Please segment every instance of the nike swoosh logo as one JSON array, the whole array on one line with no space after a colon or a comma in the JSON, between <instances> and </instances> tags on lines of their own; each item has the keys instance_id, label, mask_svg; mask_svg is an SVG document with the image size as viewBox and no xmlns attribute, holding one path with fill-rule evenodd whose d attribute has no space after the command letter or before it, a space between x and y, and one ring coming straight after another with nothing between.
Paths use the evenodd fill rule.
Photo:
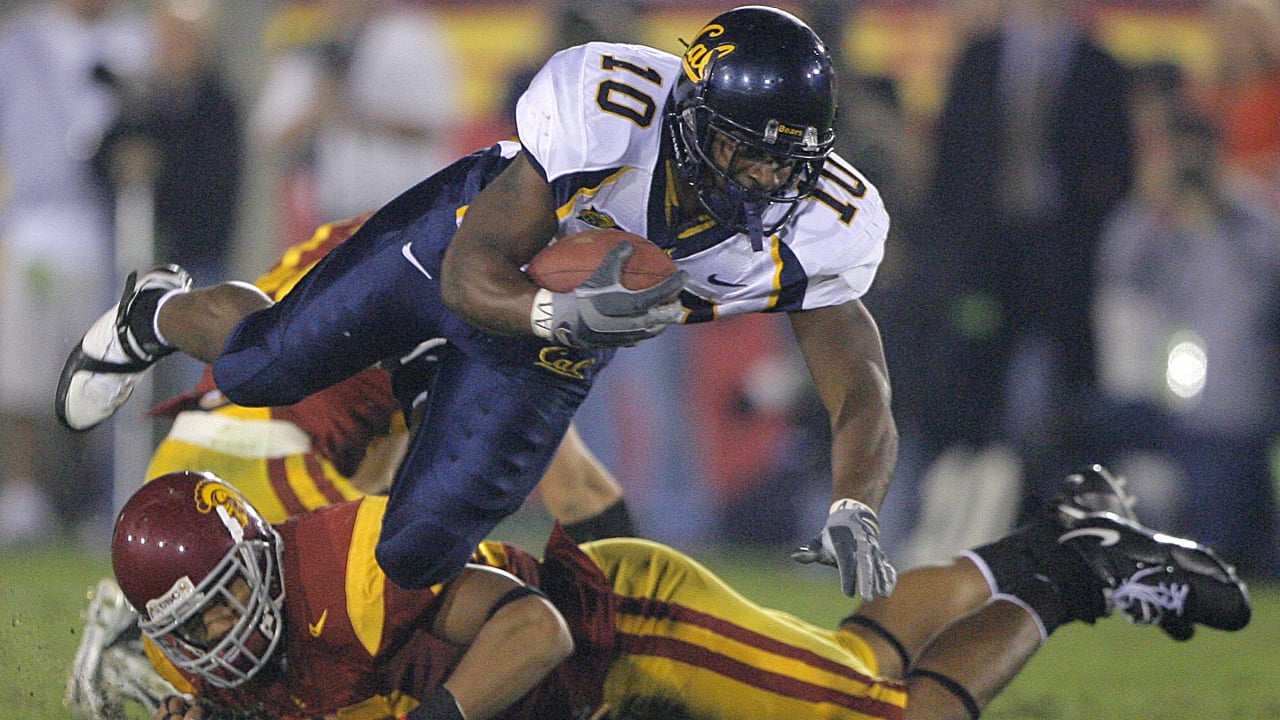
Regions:
<instances>
[{"instance_id":1,"label":"nike swoosh logo","mask_svg":"<svg viewBox=\"0 0 1280 720\"><path fill-rule=\"evenodd\" d=\"M736 283L723 280L717 277L717 274L713 273L707 279L709 283L717 286L737 288L746 286L745 283Z\"/></svg>"},{"instance_id":2,"label":"nike swoosh logo","mask_svg":"<svg viewBox=\"0 0 1280 720\"><path fill-rule=\"evenodd\" d=\"M1092 536L1099 538L1100 545L1104 547L1114 545L1118 543L1120 539L1120 534L1117 530L1102 528L1082 528L1070 531L1058 537L1058 542L1062 543L1075 537Z\"/></svg>"},{"instance_id":3,"label":"nike swoosh logo","mask_svg":"<svg viewBox=\"0 0 1280 720\"><path fill-rule=\"evenodd\" d=\"M327 619L328 610L326 609L315 623L309 623L308 626L309 631L312 637L319 637L323 631L324 626Z\"/></svg>"},{"instance_id":4,"label":"nike swoosh logo","mask_svg":"<svg viewBox=\"0 0 1280 720\"><path fill-rule=\"evenodd\" d=\"M418 270L429 279L433 280L434 279L430 273L419 263L417 259L412 253L410 249L411 242L405 244L402 248L402 255Z\"/></svg>"}]
</instances>

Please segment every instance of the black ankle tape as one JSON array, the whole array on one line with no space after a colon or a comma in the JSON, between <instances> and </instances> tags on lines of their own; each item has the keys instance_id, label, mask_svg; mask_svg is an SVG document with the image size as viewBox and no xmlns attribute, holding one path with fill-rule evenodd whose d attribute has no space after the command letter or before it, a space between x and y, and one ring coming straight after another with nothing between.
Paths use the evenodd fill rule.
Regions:
<instances>
[{"instance_id":1,"label":"black ankle tape","mask_svg":"<svg viewBox=\"0 0 1280 720\"><path fill-rule=\"evenodd\" d=\"M865 616L854 614L843 619L840 625L855 624L867 628L889 643L899 656L904 674L911 668L912 661L903 644L881 624Z\"/></svg>"},{"instance_id":2,"label":"black ankle tape","mask_svg":"<svg viewBox=\"0 0 1280 720\"><path fill-rule=\"evenodd\" d=\"M955 680L941 673L930 670L917 668L912 670L907 674L907 678L917 676L929 678L955 696L963 705L972 720L979 720L981 710L977 702L969 691Z\"/></svg>"},{"instance_id":3,"label":"black ankle tape","mask_svg":"<svg viewBox=\"0 0 1280 720\"><path fill-rule=\"evenodd\" d=\"M168 292L164 287L140 291L127 310L126 320L130 331L142 349L151 355L159 357L173 352L173 348L161 342L156 333L154 325L160 299Z\"/></svg>"},{"instance_id":4,"label":"black ankle tape","mask_svg":"<svg viewBox=\"0 0 1280 720\"><path fill-rule=\"evenodd\" d=\"M567 535L577 544L613 537L634 537L636 533L625 499L620 499L599 513L582 521L566 524L562 526Z\"/></svg>"}]
</instances>

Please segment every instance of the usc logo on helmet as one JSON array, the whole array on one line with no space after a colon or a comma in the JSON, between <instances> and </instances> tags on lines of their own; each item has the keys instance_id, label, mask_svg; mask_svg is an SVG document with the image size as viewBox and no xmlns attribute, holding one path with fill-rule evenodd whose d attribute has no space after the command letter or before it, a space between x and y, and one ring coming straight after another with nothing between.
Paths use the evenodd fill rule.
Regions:
<instances>
[{"instance_id":1,"label":"usc logo on helmet","mask_svg":"<svg viewBox=\"0 0 1280 720\"><path fill-rule=\"evenodd\" d=\"M724 34L725 28L720 24L710 24L703 29L688 48L685 53L682 60L682 68L686 76L695 83L700 82L704 79L707 66L713 58L728 55L738 47L732 43L725 43L708 47L705 41L712 40Z\"/></svg>"},{"instance_id":2,"label":"usc logo on helmet","mask_svg":"<svg viewBox=\"0 0 1280 720\"><path fill-rule=\"evenodd\" d=\"M218 508L222 508L224 521L228 518L234 519L239 525L241 529L248 527L250 523L248 511L243 498L235 491L223 483L209 480L201 480L195 487L195 497L196 509L202 513L216 512Z\"/></svg>"}]
</instances>

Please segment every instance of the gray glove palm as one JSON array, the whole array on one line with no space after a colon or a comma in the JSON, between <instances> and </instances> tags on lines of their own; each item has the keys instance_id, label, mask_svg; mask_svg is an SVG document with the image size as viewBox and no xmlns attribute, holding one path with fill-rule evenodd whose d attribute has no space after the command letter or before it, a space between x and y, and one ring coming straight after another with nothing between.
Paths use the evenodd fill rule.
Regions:
<instances>
[{"instance_id":1,"label":"gray glove palm","mask_svg":"<svg viewBox=\"0 0 1280 720\"><path fill-rule=\"evenodd\" d=\"M611 249L596 272L572 292L540 294L539 300L549 296L550 310L540 310L549 316L550 337L567 346L594 349L631 345L657 335L681 317L682 309L675 297L687 282L687 273L679 271L656 285L642 290L628 290L621 282L623 263L635 251L629 243L621 242Z\"/></svg>"},{"instance_id":2,"label":"gray glove palm","mask_svg":"<svg viewBox=\"0 0 1280 720\"><path fill-rule=\"evenodd\" d=\"M871 508L855 500L842 499L833 503L825 526L819 536L792 553L791 558L802 563L819 563L837 567L840 573L843 593L848 596L860 595L864 600L871 600L878 596L888 597L896 584L897 574L879 545L879 528L877 516Z\"/></svg>"}]
</instances>

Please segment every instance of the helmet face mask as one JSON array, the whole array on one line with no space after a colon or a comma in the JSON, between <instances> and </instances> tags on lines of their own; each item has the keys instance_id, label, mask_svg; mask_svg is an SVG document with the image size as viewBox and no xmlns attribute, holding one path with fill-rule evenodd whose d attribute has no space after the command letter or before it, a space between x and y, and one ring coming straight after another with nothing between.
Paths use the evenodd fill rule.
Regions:
<instances>
[{"instance_id":1,"label":"helmet face mask","mask_svg":"<svg viewBox=\"0 0 1280 720\"><path fill-rule=\"evenodd\" d=\"M749 231L750 215L754 213L761 216L770 207L776 205L788 206L784 214L774 218L765 226L762 219L761 231L769 235L783 225L797 208L797 204L812 193L825 158L805 159L792 154L778 153L775 148L754 142L750 138L727 131L713 123L707 123L701 131L696 130L696 125L681 122L679 133L698 138L686 145L694 161L687 166L694 172L686 177L693 185L703 208L721 224L744 233ZM788 173L785 179L774 188L766 189L751 186L739 181L744 165L766 163ZM728 146L727 154L718 150L718 146Z\"/></svg>"},{"instance_id":2,"label":"helmet face mask","mask_svg":"<svg viewBox=\"0 0 1280 720\"><path fill-rule=\"evenodd\" d=\"M197 587L185 576L179 579L169 597L150 601L139 622L142 632L156 643L170 660L180 669L203 677L216 687L235 687L257 674L268 663L281 637L282 606L270 596L271 578L278 564L273 550L263 541L248 541L237 546ZM229 630L210 639L208 614L220 613L223 625L230 624Z\"/></svg>"},{"instance_id":3,"label":"helmet face mask","mask_svg":"<svg viewBox=\"0 0 1280 720\"><path fill-rule=\"evenodd\" d=\"M176 667L221 688L234 688L262 671L272 660L283 635L284 592L279 535L234 488L206 473L175 473L150 481L131 498L118 517L112 543L113 566L124 594L140 613L139 627Z\"/></svg>"},{"instance_id":4,"label":"helmet face mask","mask_svg":"<svg viewBox=\"0 0 1280 720\"><path fill-rule=\"evenodd\" d=\"M702 29L684 55L681 75L672 96L667 118L677 168L682 178L693 185L703 208L722 224L752 235L753 246L760 241L758 234L772 233L789 219L799 202L811 194L834 141L835 79L830 57L823 43L806 25L787 13L764 7L747 7L725 12ZM738 158L745 162L772 162L791 169L790 176L775 188L755 189L738 182ZM728 163L716 162L715 143L731 139L734 151ZM772 214L765 226L764 215L773 205L786 205L785 211Z\"/></svg>"}]
</instances>

